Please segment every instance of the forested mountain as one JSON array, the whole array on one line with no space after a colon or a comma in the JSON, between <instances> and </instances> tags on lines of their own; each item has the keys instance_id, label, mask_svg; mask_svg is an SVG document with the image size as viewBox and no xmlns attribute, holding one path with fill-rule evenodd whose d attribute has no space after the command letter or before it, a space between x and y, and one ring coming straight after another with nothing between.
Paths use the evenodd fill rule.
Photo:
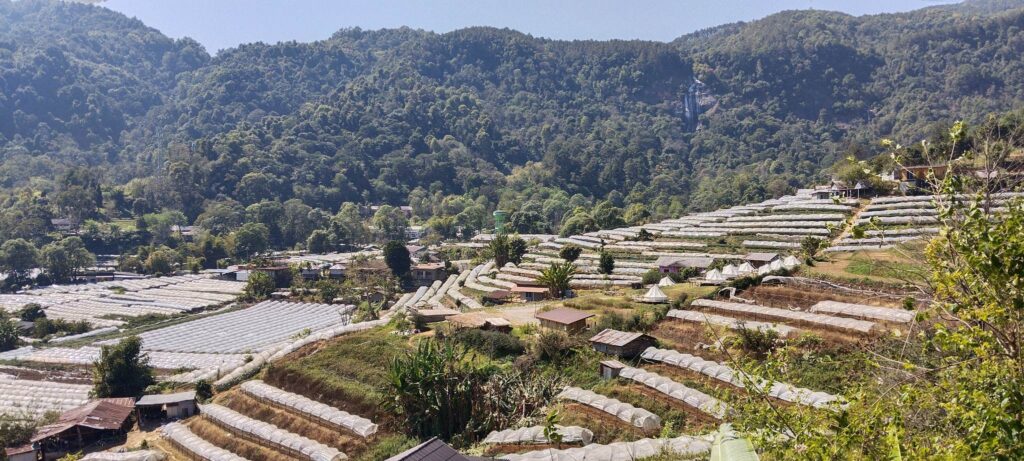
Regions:
<instances>
[{"instance_id":1,"label":"forested mountain","mask_svg":"<svg viewBox=\"0 0 1024 461\"><path fill-rule=\"evenodd\" d=\"M420 217L457 215L470 204L483 208L531 209L541 216L536 230L557 230L579 205L588 208L606 198L614 208L642 203L655 216L761 199L822 178L823 172L846 155L871 156L881 136L913 141L929 134L935 123L1021 108L1024 96L1024 1L977 1L898 14L857 17L821 11L784 12L750 23L731 24L683 36L671 43L636 41L554 41L507 30L472 28L441 34L405 29L373 31L343 30L318 43L246 44L211 57L191 39L173 40L137 21L99 7L48 0L0 1L0 184L13 194L29 186L37 197L101 183L96 212L83 215L100 220L168 209L182 210L190 222L211 207L293 199L334 214L344 202L414 204ZM697 130L686 129L686 95L697 99L701 113ZM87 186L59 178L89 178Z\"/></svg>"}]
</instances>

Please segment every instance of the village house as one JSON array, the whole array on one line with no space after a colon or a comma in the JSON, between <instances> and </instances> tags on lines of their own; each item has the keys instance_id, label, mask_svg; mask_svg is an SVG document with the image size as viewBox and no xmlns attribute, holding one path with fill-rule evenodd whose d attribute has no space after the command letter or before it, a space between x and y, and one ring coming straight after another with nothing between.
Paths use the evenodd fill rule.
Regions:
<instances>
[{"instance_id":1,"label":"village house","mask_svg":"<svg viewBox=\"0 0 1024 461\"><path fill-rule=\"evenodd\" d=\"M553 310L542 312L537 312L535 316L539 321L541 327L549 329L561 331L572 334L584 331L587 327L587 320L595 316L594 314L570 308L559 308Z\"/></svg>"},{"instance_id":2,"label":"village house","mask_svg":"<svg viewBox=\"0 0 1024 461\"><path fill-rule=\"evenodd\" d=\"M656 342L655 338L645 334L637 332L626 332L610 329L606 329L590 338L589 341L594 349L599 352L624 358L632 358L637 356L649 347L655 346Z\"/></svg>"},{"instance_id":3,"label":"village house","mask_svg":"<svg viewBox=\"0 0 1024 461\"><path fill-rule=\"evenodd\" d=\"M135 401L130 398L115 398L97 399L65 412L54 423L38 427L27 445L6 450L8 454L14 453L14 459L32 460L39 459L56 459L66 454L76 452L88 446L122 443L127 433L133 425L131 418Z\"/></svg>"},{"instance_id":4,"label":"village house","mask_svg":"<svg viewBox=\"0 0 1024 461\"><path fill-rule=\"evenodd\" d=\"M411 269L412 278L414 283L419 286L427 286L439 280L442 281L446 279L448 275L444 263L422 263L414 265Z\"/></svg>"}]
</instances>

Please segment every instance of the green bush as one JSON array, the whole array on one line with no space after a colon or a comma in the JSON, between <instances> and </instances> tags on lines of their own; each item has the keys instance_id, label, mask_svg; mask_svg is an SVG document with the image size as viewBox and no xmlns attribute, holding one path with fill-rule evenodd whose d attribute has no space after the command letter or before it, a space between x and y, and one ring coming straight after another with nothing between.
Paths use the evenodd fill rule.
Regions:
<instances>
[{"instance_id":1,"label":"green bush","mask_svg":"<svg viewBox=\"0 0 1024 461\"><path fill-rule=\"evenodd\" d=\"M494 331L488 331L477 329L462 329L457 331L452 335L452 339L466 346L481 352L492 358L502 358L510 356L517 356L525 353L525 345L516 337L506 333Z\"/></svg>"},{"instance_id":2,"label":"green bush","mask_svg":"<svg viewBox=\"0 0 1024 461\"><path fill-rule=\"evenodd\" d=\"M544 330L537 338L533 345L533 354L538 360L545 361L559 361L572 355L575 353L574 349L581 344L578 341L564 332L553 330Z\"/></svg>"},{"instance_id":3,"label":"green bush","mask_svg":"<svg viewBox=\"0 0 1024 461\"><path fill-rule=\"evenodd\" d=\"M752 354L757 357L764 357L768 354L776 349L780 344L780 338L779 334L776 330L772 329L746 328L745 326L738 329L739 344L745 351Z\"/></svg>"},{"instance_id":4,"label":"green bush","mask_svg":"<svg viewBox=\"0 0 1024 461\"><path fill-rule=\"evenodd\" d=\"M659 270L655 268L653 268L648 271L642 276L642 283L645 285L655 284L659 282L663 276Z\"/></svg>"}]
</instances>

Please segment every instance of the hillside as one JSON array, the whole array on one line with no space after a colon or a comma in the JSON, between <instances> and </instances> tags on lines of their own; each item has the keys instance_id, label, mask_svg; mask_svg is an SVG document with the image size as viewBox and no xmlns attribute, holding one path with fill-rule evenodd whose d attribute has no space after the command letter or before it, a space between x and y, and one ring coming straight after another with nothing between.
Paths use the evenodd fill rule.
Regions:
<instances>
[{"instance_id":1,"label":"hillside","mask_svg":"<svg viewBox=\"0 0 1024 461\"><path fill-rule=\"evenodd\" d=\"M126 207L143 198L148 209L183 209L190 220L204 210L203 199L235 199L244 205L266 199L297 199L333 213L344 202L408 203L415 197L460 195L513 209L579 193L583 205L608 197L618 207L642 202L656 217L776 196L817 179L840 158L875 154L879 137L915 140L930 134L935 124L1020 108L1024 95L1021 28L1024 24L1024 3L1001 1L928 8L908 13L857 17L821 11L790 11L749 23L731 24L681 37L672 43L553 41L506 30L473 28L442 34L404 29L373 31L343 30L326 40L310 43L248 44L211 57L191 39L172 40L136 21L99 7L42 0L0 3L3 81L0 184L57 193L63 186L53 180L74 165L90 165L105 184L118 185L140 178L124 191ZM698 120L687 119L687 96L694 97L701 114ZM558 229L564 212L547 215L545 227Z\"/></svg>"}]
</instances>

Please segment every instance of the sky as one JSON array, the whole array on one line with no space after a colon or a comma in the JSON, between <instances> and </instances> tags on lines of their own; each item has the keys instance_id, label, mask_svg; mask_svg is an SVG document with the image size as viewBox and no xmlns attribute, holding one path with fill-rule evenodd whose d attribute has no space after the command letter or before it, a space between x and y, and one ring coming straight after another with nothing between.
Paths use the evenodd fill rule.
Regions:
<instances>
[{"instance_id":1,"label":"sky","mask_svg":"<svg viewBox=\"0 0 1024 461\"><path fill-rule=\"evenodd\" d=\"M906 11L954 1L943 0L607 0L304 0L106 0L101 5L139 19L173 38L190 37L202 43L210 52L258 41L269 43L292 40L304 42L326 39L339 29L355 27L374 29L408 26L442 33L470 26L506 27L541 37L560 39L638 39L668 41L690 32L731 22L754 20L783 10L802 9L834 10L856 15Z\"/></svg>"}]
</instances>

